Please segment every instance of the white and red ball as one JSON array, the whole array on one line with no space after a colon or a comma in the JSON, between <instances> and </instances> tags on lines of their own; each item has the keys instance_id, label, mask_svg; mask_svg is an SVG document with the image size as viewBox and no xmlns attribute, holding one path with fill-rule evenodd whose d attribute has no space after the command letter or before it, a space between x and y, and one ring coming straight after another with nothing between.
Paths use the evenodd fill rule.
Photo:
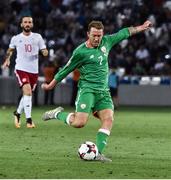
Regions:
<instances>
[{"instance_id":1,"label":"white and red ball","mask_svg":"<svg viewBox=\"0 0 171 180\"><path fill-rule=\"evenodd\" d=\"M79 148L78 151L78 153L81 159L86 160L93 160L97 157L98 153L98 149L95 143L89 141L85 141L87 142L82 143Z\"/></svg>"}]
</instances>

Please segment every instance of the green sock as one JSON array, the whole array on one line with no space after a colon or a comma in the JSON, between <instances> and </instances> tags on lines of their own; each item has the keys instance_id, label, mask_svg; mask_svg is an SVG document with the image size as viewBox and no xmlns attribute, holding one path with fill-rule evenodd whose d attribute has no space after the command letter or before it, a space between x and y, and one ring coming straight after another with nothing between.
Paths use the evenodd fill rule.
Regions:
<instances>
[{"instance_id":1,"label":"green sock","mask_svg":"<svg viewBox=\"0 0 171 180\"><path fill-rule=\"evenodd\" d=\"M62 121L67 124L66 120L69 114L68 112L59 112L57 115L56 119L60 120L61 121Z\"/></svg>"},{"instance_id":2,"label":"green sock","mask_svg":"<svg viewBox=\"0 0 171 180\"><path fill-rule=\"evenodd\" d=\"M108 135L102 132L98 132L97 135L96 140L96 144L100 154L101 152L102 154L102 152L104 149L107 143L107 141Z\"/></svg>"}]
</instances>

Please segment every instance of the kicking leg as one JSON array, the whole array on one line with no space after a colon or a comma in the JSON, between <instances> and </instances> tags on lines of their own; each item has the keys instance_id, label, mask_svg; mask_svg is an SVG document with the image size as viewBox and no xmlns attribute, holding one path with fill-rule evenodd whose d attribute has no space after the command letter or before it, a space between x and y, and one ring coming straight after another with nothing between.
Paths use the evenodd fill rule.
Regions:
<instances>
[{"instance_id":1,"label":"kicking leg","mask_svg":"<svg viewBox=\"0 0 171 180\"><path fill-rule=\"evenodd\" d=\"M67 124L76 128L80 128L84 126L87 122L88 118L88 113L80 112L71 113L67 112L61 112L65 109L61 108L63 107L59 107L53 110L48 111L43 114L42 119L45 121L53 119L56 119L62 121Z\"/></svg>"}]
</instances>

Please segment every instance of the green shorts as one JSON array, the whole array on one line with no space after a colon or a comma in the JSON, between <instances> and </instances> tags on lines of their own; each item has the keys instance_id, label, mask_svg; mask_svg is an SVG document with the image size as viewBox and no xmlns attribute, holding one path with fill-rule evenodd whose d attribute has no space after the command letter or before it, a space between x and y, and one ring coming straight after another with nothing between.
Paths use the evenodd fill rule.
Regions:
<instances>
[{"instance_id":1,"label":"green shorts","mask_svg":"<svg viewBox=\"0 0 171 180\"><path fill-rule=\"evenodd\" d=\"M86 88L84 89L79 89L77 94L76 103L75 101L76 108L76 112L84 112L89 113L98 111L106 109L110 109L114 110L114 107L113 102L111 98L110 92L108 90L102 91L97 91Z\"/></svg>"}]
</instances>

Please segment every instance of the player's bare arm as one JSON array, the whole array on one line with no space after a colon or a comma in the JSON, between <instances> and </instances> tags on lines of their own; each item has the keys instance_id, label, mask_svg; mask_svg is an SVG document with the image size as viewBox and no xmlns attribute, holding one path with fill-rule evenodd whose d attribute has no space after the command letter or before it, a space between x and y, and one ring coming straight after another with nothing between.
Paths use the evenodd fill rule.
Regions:
<instances>
[{"instance_id":1,"label":"player's bare arm","mask_svg":"<svg viewBox=\"0 0 171 180\"><path fill-rule=\"evenodd\" d=\"M46 49L42 49L41 52L43 56L48 56L48 50Z\"/></svg>"},{"instance_id":2,"label":"player's bare arm","mask_svg":"<svg viewBox=\"0 0 171 180\"><path fill-rule=\"evenodd\" d=\"M142 25L134 27L130 27L128 28L131 36L140 32L150 29L152 27L152 23L148 20L146 21L142 24Z\"/></svg>"},{"instance_id":3,"label":"player's bare arm","mask_svg":"<svg viewBox=\"0 0 171 180\"><path fill-rule=\"evenodd\" d=\"M9 67L10 63L10 59L14 51L14 49L10 48L8 48L8 49L5 56L5 60L2 66L3 69L7 67Z\"/></svg>"},{"instance_id":4,"label":"player's bare arm","mask_svg":"<svg viewBox=\"0 0 171 180\"><path fill-rule=\"evenodd\" d=\"M56 86L57 82L54 78L49 84L45 83L42 84L41 87L43 90L50 90L54 88Z\"/></svg>"}]
</instances>

